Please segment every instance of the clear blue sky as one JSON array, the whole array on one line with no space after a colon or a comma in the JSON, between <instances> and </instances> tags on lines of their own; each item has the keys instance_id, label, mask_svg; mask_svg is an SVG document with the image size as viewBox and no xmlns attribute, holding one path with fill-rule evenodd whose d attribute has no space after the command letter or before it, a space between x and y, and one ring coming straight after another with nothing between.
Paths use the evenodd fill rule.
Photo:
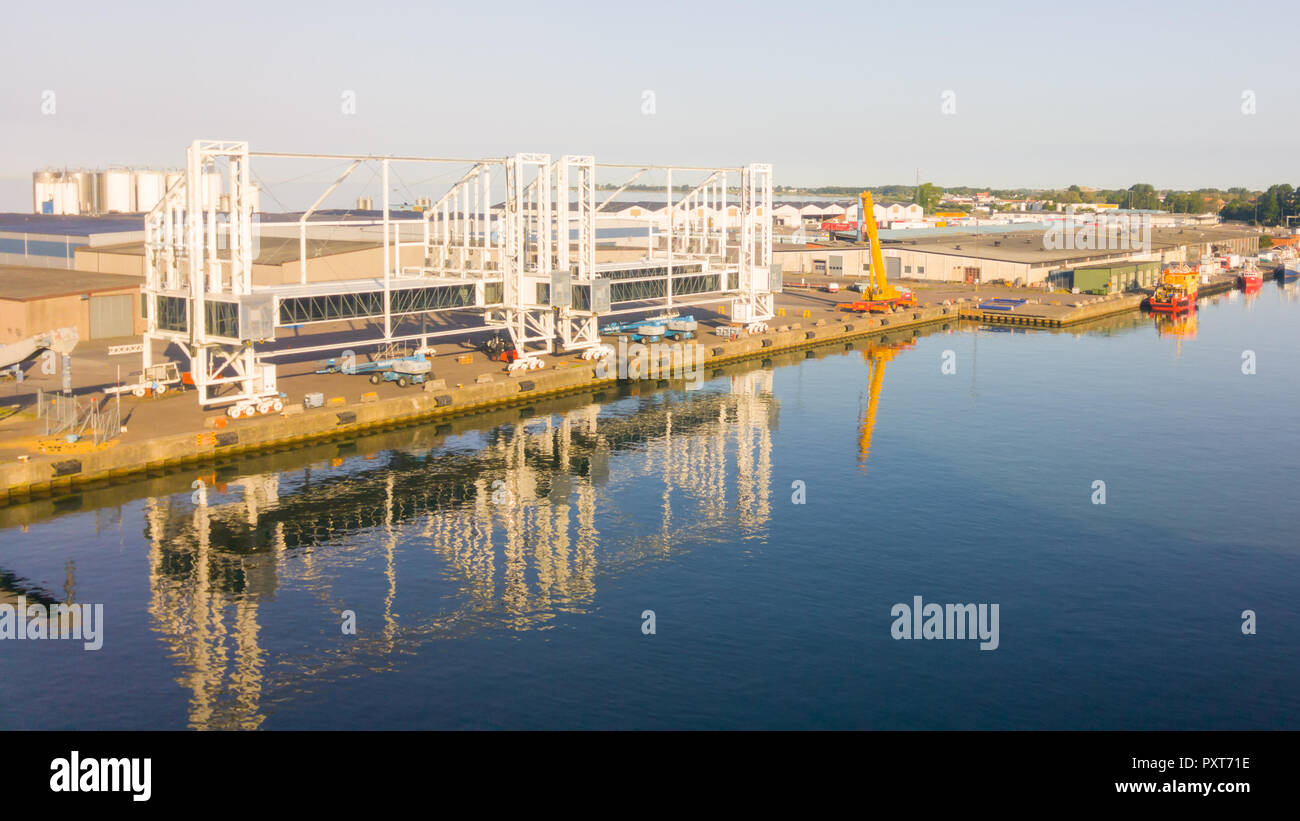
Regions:
<instances>
[{"instance_id":1,"label":"clear blue sky","mask_svg":"<svg viewBox=\"0 0 1300 821\"><path fill-rule=\"evenodd\" d=\"M30 208L30 171L48 165L179 165L188 142L196 137L249 140L256 149L485 156L514 152L595 153L599 160L692 163L772 162L778 184L880 184L921 179L946 185L1115 187L1143 181L1162 187L1253 186L1294 180L1300 118L1293 5L1286 3L787 3L459 2L446 9L427 3L346 2L109 3L10 4L0 34L2 141L0 173L22 197L0 201L3 210ZM343 91L356 93L356 115L340 113ZM55 91L56 114L41 114L42 93ZM655 91L656 114L641 113L644 90ZM1255 92L1255 115L1241 113L1244 90ZM955 93L956 114L940 112L945 90Z\"/></svg>"}]
</instances>

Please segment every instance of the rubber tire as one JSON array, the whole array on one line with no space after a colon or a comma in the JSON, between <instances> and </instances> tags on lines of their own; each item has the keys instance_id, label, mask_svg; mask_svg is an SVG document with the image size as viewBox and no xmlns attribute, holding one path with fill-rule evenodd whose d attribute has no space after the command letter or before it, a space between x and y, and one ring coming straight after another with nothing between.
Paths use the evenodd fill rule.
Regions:
<instances>
[{"instance_id":1,"label":"rubber tire","mask_svg":"<svg viewBox=\"0 0 1300 821\"><path fill-rule=\"evenodd\" d=\"M369 383L373 385L377 385L382 381L382 377L378 373L374 373L369 376Z\"/></svg>"},{"instance_id":2,"label":"rubber tire","mask_svg":"<svg viewBox=\"0 0 1300 821\"><path fill-rule=\"evenodd\" d=\"M242 415L245 417L249 418L253 417L256 413L256 407L250 404L243 408Z\"/></svg>"},{"instance_id":3,"label":"rubber tire","mask_svg":"<svg viewBox=\"0 0 1300 821\"><path fill-rule=\"evenodd\" d=\"M167 385L163 384L159 384L155 391L155 394L160 396L166 393L168 389Z\"/></svg>"},{"instance_id":4,"label":"rubber tire","mask_svg":"<svg viewBox=\"0 0 1300 821\"><path fill-rule=\"evenodd\" d=\"M146 393L146 389L143 387L137 387L132 389L132 393L135 397L139 398L143 398Z\"/></svg>"},{"instance_id":5,"label":"rubber tire","mask_svg":"<svg viewBox=\"0 0 1300 821\"><path fill-rule=\"evenodd\" d=\"M405 376L400 376L396 381L398 387L403 388L407 387L408 381Z\"/></svg>"},{"instance_id":6,"label":"rubber tire","mask_svg":"<svg viewBox=\"0 0 1300 821\"><path fill-rule=\"evenodd\" d=\"M283 402L277 398L272 403L272 410L275 412L281 412L283 409Z\"/></svg>"}]
</instances>

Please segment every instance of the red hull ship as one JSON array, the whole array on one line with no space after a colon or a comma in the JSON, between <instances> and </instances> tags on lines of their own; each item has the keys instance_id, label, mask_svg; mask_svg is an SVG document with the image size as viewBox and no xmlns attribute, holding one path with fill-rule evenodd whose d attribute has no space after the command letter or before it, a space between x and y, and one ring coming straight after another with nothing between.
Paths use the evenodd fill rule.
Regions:
<instances>
[{"instance_id":1,"label":"red hull ship","mask_svg":"<svg viewBox=\"0 0 1300 821\"><path fill-rule=\"evenodd\" d=\"M1148 307L1153 312L1175 314L1194 310L1197 296L1199 273L1186 266L1171 268L1165 270L1160 284L1148 301Z\"/></svg>"},{"instance_id":2,"label":"red hull ship","mask_svg":"<svg viewBox=\"0 0 1300 821\"><path fill-rule=\"evenodd\" d=\"M1162 295L1159 290L1149 299L1149 307L1152 312L1163 313L1178 313L1192 311L1195 306L1195 297L1184 294L1172 294Z\"/></svg>"}]
</instances>

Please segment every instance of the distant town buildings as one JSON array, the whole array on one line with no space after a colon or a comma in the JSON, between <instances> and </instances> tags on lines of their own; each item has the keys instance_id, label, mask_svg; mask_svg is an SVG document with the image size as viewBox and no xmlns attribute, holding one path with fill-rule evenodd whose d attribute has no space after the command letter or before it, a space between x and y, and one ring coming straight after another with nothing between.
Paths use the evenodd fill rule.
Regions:
<instances>
[{"instance_id":1,"label":"distant town buildings","mask_svg":"<svg viewBox=\"0 0 1300 821\"><path fill-rule=\"evenodd\" d=\"M860 201L845 199L830 201L783 201L775 204L773 210L774 219L777 225L792 228L798 227L811 223L818 225L825 223L837 224L858 223L860 215ZM922 222L925 216L921 205L911 202L887 201L875 201L874 206L874 217L877 223L884 226L905 222Z\"/></svg>"}]
</instances>

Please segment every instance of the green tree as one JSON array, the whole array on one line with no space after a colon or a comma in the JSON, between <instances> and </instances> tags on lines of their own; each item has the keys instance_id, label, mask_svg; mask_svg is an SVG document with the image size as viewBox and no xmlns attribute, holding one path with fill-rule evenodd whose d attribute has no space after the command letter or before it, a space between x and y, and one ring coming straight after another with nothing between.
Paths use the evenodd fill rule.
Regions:
<instances>
[{"instance_id":1,"label":"green tree","mask_svg":"<svg viewBox=\"0 0 1300 821\"><path fill-rule=\"evenodd\" d=\"M1255 204L1249 201L1243 199L1226 203L1219 213L1221 219L1227 221L1242 221L1253 222L1255 218Z\"/></svg>"},{"instance_id":2,"label":"green tree","mask_svg":"<svg viewBox=\"0 0 1300 821\"><path fill-rule=\"evenodd\" d=\"M1128 190L1124 205L1129 208L1136 209L1157 209L1160 205L1158 196L1153 186L1149 184L1142 183L1131 186Z\"/></svg>"},{"instance_id":3,"label":"green tree","mask_svg":"<svg viewBox=\"0 0 1300 821\"><path fill-rule=\"evenodd\" d=\"M942 188L938 187L931 183L927 182L921 184L916 190L916 203L920 205L925 212L932 212L944 192Z\"/></svg>"},{"instance_id":4,"label":"green tree","mask_svg":"<svg viewBox=\"0 0 1300 821\"><path fill-rule=\"evenodd\" d=\"M1264 225L1276 225L1283 221L1284 209L1284 201L1281 195L1280 186L1274 185L1264 192L1257 201L1257 220Z\"/></svg>"}]
</instances>

